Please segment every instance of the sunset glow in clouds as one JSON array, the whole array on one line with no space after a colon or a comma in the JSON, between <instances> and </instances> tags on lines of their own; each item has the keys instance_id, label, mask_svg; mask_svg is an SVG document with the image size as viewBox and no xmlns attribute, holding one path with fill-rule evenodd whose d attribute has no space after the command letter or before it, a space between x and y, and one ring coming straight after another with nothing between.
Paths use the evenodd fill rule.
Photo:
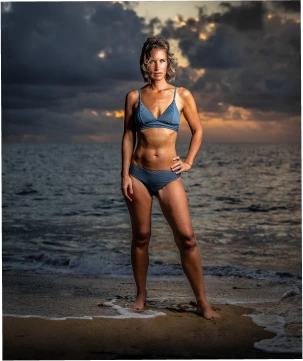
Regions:
<instances>
[{"instance_id":1,"label":"sunset glow in clouds","mask_svg":"<svg viewBox=\"0 0 303 361\"><path fill-rule=\"evenodd\" d=\"M239 2L150 2L14 2L2 4L2 141L39 142L120 142L122 136L125 96L128 91L144 86L139 67L139 59L143 43L150 34L158 34L169 40L179 63L175 85L189 89L194 96L204 131L204 142L300 142L301 132L300 29L300 1L261 2L257 1ZM183 117L178 138L188 142L190 135L189 127Z\"/></svg>"}]
</instances>

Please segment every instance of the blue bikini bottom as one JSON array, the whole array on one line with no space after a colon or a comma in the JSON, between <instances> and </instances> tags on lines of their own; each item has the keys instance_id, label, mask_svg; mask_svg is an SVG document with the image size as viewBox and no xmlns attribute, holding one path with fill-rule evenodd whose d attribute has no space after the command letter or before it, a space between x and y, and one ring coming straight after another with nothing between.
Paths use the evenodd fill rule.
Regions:
<instances>
[{"instance_id":1,"label":"blue bikini bottom","mask_svg":"<svg viewBox=\"0 0 303 361\"><path fill-rule=\"evenodd\" d=\"M170 170L152 170L138 166L131 162L130 167L130 174L137 179L143 183L151 195L156 195L156 193L166 185L171 182L181 177L181 173L177 174Z\"/></svg>"}]
</instances>

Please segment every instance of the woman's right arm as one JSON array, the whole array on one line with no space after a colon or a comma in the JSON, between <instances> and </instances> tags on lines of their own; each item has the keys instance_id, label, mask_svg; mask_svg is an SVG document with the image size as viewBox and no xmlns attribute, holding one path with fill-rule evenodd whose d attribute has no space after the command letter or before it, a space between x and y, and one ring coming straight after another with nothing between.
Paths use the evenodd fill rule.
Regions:
<instances>
[{"instance_id":1,"label":"woman's right arm","mask_svg":"<svg viewBox=\"0 0 303 361\"><path fill-rule=\"evenodd\" d=\"M127 93L125 100L124 123L124 130L122 140L121 151L122 159L121 182L121 189L125 197L132 201L129 195L133 193L131 177L129 175L129 170L131 159L134 149L136 141L136 132L135 125L133 119L133 107L136 100L135 91L130 91L132 92Z\"/></svg>"}]
</instances>

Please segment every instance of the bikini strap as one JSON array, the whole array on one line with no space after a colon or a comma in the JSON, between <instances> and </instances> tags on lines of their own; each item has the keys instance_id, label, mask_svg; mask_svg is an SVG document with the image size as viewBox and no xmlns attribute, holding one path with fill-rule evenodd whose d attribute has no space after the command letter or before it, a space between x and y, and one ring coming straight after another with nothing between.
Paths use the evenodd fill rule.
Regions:
<instances>
[{"instance_id":1,"label":"bikini strap","mask_svg":"<svg viewBox=\"0 0 303 361\"><path fill-rule=\"evenodd\" d=\"M140 88L139 90L138 88L139 101L140 103L141 99Z\"/></svg>"},{"instance_id":2,"label":"bikini strap","mask_svg":"<svg viewBox=\"0 0 303 361\"><path fill-rule=\"evenodd\" d=\"M175 101L176 91L177 87L175 87L174 94L174 99Z\"/></svg>"}]
</instances>

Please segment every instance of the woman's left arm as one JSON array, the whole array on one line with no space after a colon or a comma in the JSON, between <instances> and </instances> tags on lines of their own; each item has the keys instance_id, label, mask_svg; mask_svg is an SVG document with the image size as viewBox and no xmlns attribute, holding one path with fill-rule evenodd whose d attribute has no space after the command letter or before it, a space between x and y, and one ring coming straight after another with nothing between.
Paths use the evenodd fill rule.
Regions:
<instances>
[{"instance_id":1,"label":"woman's left arm","mask_svg":"<svg viewBox=\"0 0 303 361\"><path fill-rule=\"evenodd\" d=\"M172 159L177 162L171 167L172 171L176 171L176 174L178 174L185 171L186 172L191 168L198 152L202 143L203 137L203 130L201 121L200 121L195 101L190 91L185 88L181 88L180 96L182 100L183 104L183 113L187 122L188 122L192 135L188 152L186 158L184 162L181 161L179 156Z\"/></svg>"}]
</instances>

